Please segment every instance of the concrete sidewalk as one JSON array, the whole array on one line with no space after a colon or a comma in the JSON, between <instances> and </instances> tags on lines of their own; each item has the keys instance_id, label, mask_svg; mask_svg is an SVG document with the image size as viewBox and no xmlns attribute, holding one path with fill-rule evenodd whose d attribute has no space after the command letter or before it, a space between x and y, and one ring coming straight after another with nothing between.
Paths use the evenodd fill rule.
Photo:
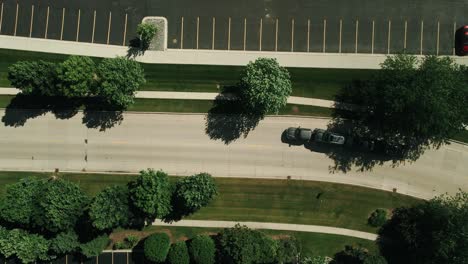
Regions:
<instances>
[{"instance_id":1,"label":"concrete sidewalk","mask_svg":"<svg viewBox=\"0 0 468 264\"><path fill-rule=\"evenodd\" d=\"M191 50L169 49L165 51L146 51L143 56L138 56L135 60L146 63L168 64L222 65L244 66L249 62L261 57L267 57L276 58L282 66L289 67L326 68L369 69L380 69L380 65L385 59L387 55L377 54L327 53L285 52L281 52L218 50ZM46 39L41 39L0 35L0 48L51 53L103 57L127 56L128 47L67 41L63 41ZM468 57L463 57L452 56L458 64L468 65Z\"/></svg>"},{"instance_id":2,"label":"concrete sidewalk","mask_svg":"<svg viewBox=\"0 0 468 264\"><path fill-rule=\"evenodd\" d=\"M199 92L177 92L155 91L138 91L136 94L136 98L157 99L164 99L203 100L213 100L220 95L219 93ZM335 103L334 101L318 99L301 97L296 97L292 96L288 98L288 103L291 104L304 105L324 107L333 108ZM14 88L4 88L0 87L0 95L14 95L18 94L21 90ZM234 98L234 96L229 94L224 96L225 99Z\"/></svg>"},{"instance_id":3,"label":"concrete sidewalk","mask_svg":"<svg viewBox=\"0 0 468 264\"><path fill-rule=\"evenodd\" d=\"M359 238L369 240L376 240L377 236L376 234L353 230L326 226L291 224L277 223L259 222L246 222L224 221L196 220L183 220L171 223L167 223L157 220L151 225L156 226L164 226L187 227L221 228L228 228L233 227L237 224L244 225L250 228L255 229L280 230L285 231L290 231L307 232L340 235Z\"/></svg>"}]
</instances>

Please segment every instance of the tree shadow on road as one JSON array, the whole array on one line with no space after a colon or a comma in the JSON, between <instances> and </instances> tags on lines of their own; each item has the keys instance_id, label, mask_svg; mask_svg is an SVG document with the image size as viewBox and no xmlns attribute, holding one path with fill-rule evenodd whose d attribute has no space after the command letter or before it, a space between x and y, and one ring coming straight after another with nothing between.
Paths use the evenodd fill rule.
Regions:
<instances>
[{"instance_id":1,"label":"tree shadow on road","mask_svg":"<svg viewBox=\"0 0 468 264\"><path fill-rule=\"evenodd\" d=\"M10 102L5 111L2 121L5 126L17 127L24 126L29 119L33 119L51 112L58 119L69 119L73 117L79 112L80 108L84 108L83 115L83 123L89 128L98 128L103 131L121 123L123 119L122 109L116 109L96 98L88 98L84 99L78 98L50 97L44 96L18 94Z\"/></svg>"},{"instance_id":2,"label":"tree shadow on road","mask_svg":"<svg viewBox=\"0 0 468 264\"><path fill-rule=\"evenodd\" d=\"M236 99L226 98L221 95L215 99L212 109L210 109L206 118L206 125L205 130L211 139L223 141L225 144L229 144L242 136L242 137L246 138L250 131L252 131L258 125L259 121L263 119L263 116L250 113L244 110L240 102Z\"/></svg>"}]
</instances>

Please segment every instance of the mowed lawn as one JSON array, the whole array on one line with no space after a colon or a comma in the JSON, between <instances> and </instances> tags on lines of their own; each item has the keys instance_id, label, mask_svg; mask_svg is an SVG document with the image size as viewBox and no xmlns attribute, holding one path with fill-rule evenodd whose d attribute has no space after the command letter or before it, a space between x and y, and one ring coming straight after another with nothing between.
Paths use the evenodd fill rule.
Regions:
<instances>
[{"instance_id":1,"label":"mowed lawn","mask_svg":"<svg viewBox=\"0 0 468 264\"><path fill-rule=\"evenodd\" d=\"M367 219L370 213L378 208L392 209L401 206L408 206L422 201L421 200L404 195L372 189L348 185L310 181L226 178L215 178L220 194L211 204L186 219L215 220L244 221L273 222L333 226L370 232L374 232L377 230L367 225ZM135 175L115 174L87 174L59 173L60 177L76 182L90 195L94 195L107 186L118 184L123 185L135 178ZM51 174L45 173L13 172L0 172L0 194L4 194L5 184L16 182L19 179L28 175L46 177ZM175 181L178 177L170 177Z\"/></svg>"},{"instance_id":2,"label":"mowed lawn","mask_svg":"<svg viewBox=\"0 0 468 264\"><path fill-rule=\"evenodd\" d=\"M175 91L186 92L219 92L226 86L231 86L236 84L240 77L243 67L237 66L182 65L168 64L148 64L142 63L145 73L147 82L141 88L141 90ZM298 68L288 68L290 73L293 86L293 96L298 96L318 98L332 100L337 92L344 86L356 79L368 79L376 70L336 69ZM60 62L66 59L68 55L42 53L35 52L0 49L0 56L2 59L0 62L0 87L12 87L7 77L8 67L17 61L26 60L45 60L49 61ZM97 64L102 59L98 58L93 58Z\"/></svg>"}]
</instances>

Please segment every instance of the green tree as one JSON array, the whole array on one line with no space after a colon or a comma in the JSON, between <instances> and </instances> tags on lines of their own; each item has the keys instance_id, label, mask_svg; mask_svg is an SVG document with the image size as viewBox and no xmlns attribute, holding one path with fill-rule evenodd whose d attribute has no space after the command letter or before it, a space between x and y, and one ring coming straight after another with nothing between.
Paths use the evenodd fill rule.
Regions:
<instances>
[{"instance_id":1,"label":"green tree","mask_svg":"<svg viewBox=\"0 0 468 264\"><path fill-rule=\"evenodd\" d=\"M159 263L163 263L166 259L170 246L170 240L169 236L165 233L158 233L150 235L145 241L144 244L144 251L145 257L149 260L153 262Z\"/></svg>"},{"instance_id":2,"label":"green tree","mask_svg":"<svg viewBox=\"0 0 468 264\"><path fill-rule=\"evenodd\" d=\"M8 69L8 78L13 86L21 90L23 94L35 94L49 96L59 95L56 86L56 64L40 60L41 61L20 61L12 65Z\"/></svg>"},{"instance_id":3,"label":"green tree","mask_svg":"<svg viewBox=\"0 0 468 264\"><path fill-rule=\"evenodd\" d=\"M50 244L50 248L55 254L60 255L71 253L76 251L75 250L79 248L80 244L78 240L78 236L75 232L71 231L67 231L69 232L63 232L58 234L57 236L50 240L51 246Z\"/></svg>"},{"instance_id":4,"label":"green tree","mask_svg":"<svg viewBox=\"0 0 468 264\"><path fill-rule=\"evenodd\" d=\"M468 238L467 234L468 226L468 193L462 191L453 196L449 196L443 195L426 202L415 205L411 207L404 207L395 209L390 219L379 231L379 236L377 241L382 254L386 258L389 263L407 264L429 264L444 263L459 264L468 262Z\"/></svg>"},{"instance_id":5,"label":"green tree","mask_svg":"<svg viewBox=\"0 0 468 264\"><path fill-rule=\"evenodd\" d=\"M294 237L289 237L287 238L283 238L278 241L278 248L276 254L277 262L280 263L293 263L297 262L297 260L301 252L301 245L299 241Z\"/></svg>"},{"instance_id":6,"label":"green tree","mask_svg":"<svg viewBox=\"0 0 468 264\"><path fill-rule=\"evenodd\" d=\"M34 220L37 225L53 232L67 231L74 227L79 217L83 214L84 208L88 205L89 201L88 197L83 192L76 183L60 179L49 179L43 186L37 198L38 208L41 213L34 216Z\"/></svg>"},{"instance_id":7,"label":"green tree","mask_svg":"<svg viewBox=\"0 0 468 264\"><path fill-rule=\"evenodd\" d=\"M58 66L57 70L58 88L61 94L68 97L84 97L90 94L93 84L96 68L95 64L91 58L82 56L71 56Z\"/></svg>"},{"instance_id":8,"label":"green tree","mask_svg":"<svg viewBox=\"0 0 468 264\"><path fill-rule=\"evenodd\" d=\"M169 182L168 175L162 171L155 171L151 169L140 171L140 174L135 181L129 183L128 189L129 187L130 198L134 206L150 221L154 220L154 218L162 218L171 212L171 204L172 188Z\"/></svg>"},{"instance_id":9,"label":"green tree","mask_svg":"<svg viewBox=\"0 0 468 264\"><path fill-rule=\"evenodd\" d=\"M8 258L8 257L15 256L24 263L29 263L33 262L37 260L49 260L48 252L49 248L49 241L40 235L32 234L20 229L7 230L0 227L0 254Z\"/></svg>"},{"instance_id":10,"label":"green tree","mask_svg":"<svg viewBox=\"0 0 468 264\"><path fill-rule=\"evenodd\" d=\"M102 98L105 102L112 106L119 108L125 108L134 103L134 99L135 93L141 85L145 83L144 73L142 67L138 62L121 57L111 58L103 59L97 68L97 74L98 84L95 93L98 97Z\"/></svg>"},{"instance_id":11,"label":"green tree","mask_svg":"<svg viewBox=\"0 0 468 264\"><path fill-rule=\"evenodd\" d=\"M195 264L215 264L215 259L216 249L215 244L212 238L207 235L198 235L194 238L193 238L189 246L190 254L192 259Z\"/></svg>"},{"instance_id":12,"label":"green tree","mask_svg":"<svg viewBox=\"0 0 468 264\"><path fill-rule=\"evenodd\" d=\"M177 182L176 193L176 198L185 212L188 214L194 212L207 205L213 198L217 193L217 188L215 182L213 178L210 174L206 173L202 173L192 176L183 178Z\"/></svg>"},{"instance_id":13,"label":"green tree","mask_svg":"<svg viewBox=\"0 0 468 264\"><path fill-rule=\"evenodd\" d=\"M38 193L42 185L42 180L31 177L22 179L19 182L12 184L6 186L6 193L4 199L0 203L0 218L9 223L26 227L30 227L32 223L32 216L37 213L37 205L36 201Z\"/></svg>"},{"instance_id":14,"label":"green tree","mask_svg":"<svg viewBox=\"0 0 468 264\"><path fill-rule=\"evenodd\" d=\"M383 225L387 220L387 214L386 210L382 209L376 209L371 215L368 220L368 224L374 227L379 227Z\"/></svg>"},{"instance_id":15,"label":"green tree","mask_svg":"<svg viewBox=\"0 0 468 264\"><path fill-rule=\"evenodd\" d=\"M245 226L241 226L238 224L234 227L225 229L221 232L219 241L220 243L220 253L223 259L223 263L236 264L244 264L268 262L273 262L275 259L275 253L278 245L268 237L259 231L249 229Z\"/></svg>"},{"instance_id":16,"label":"green tree","mask_svg":"<svg viewBox=\"0 0 468 264\"><path fill-rule=\"evenodd\" d=\"M171 245L167 258L167 262L170 264L188 264L190 263L190 259L187 247L185 241L180 241Z\"/></svg>"},{"instance_id":17,"label":"green tree","mask_svg":"<svg viewBox=\"0 0 468 264\"><path fill-rule=\"evenodd\" d=\"M98 237L97 237L90 241L80 245L81 253L88 258L93 257L100 255L105 248L109 245L110 241L109 237L106 235L102 235Z\"/></svg>"},{"instance_id":18,"label":"green tree","mask_svg":"<svg viewBox=\"0 0 468 264\"><path fill-rule=\"evenodd\" d=\"M341 251L335 254L333 261L330 263L335 264L363 264L365 260L371 256L369 253L367 249L359 246L351 246L347 245L344 250Z\"/></svg>"},{"instance_id":19,"label":"green tree","mask_svg":"<svg viewBox=\"0 0 468 264\"><path fill-rule=\"evenodd\" d=\"M130 214L128 190L125 186L111 186L113 187L108 187L103 190L96 196L91 204L89 213L93 226L100 230L112 229L117 227L126 226L129 222Z\"/></svg>"},{"instance_id":20,"label":"green tree","mask_svg":"<svg viewBox=\"0 0 468 264\"><path fill-rule=\"evenodd\" d=\"M462 70L451 58L445 57L428 56L419 62L415 56L401 54L388 57L382 65L382 69L369 81L356 83L343 90L336 100L357 105L352 113L336 110L336 120L352 118L355 127L351 132L354 136L368 138L382 143L385 153L392 155L397 160L405 159L416 160L428 147L437 147L444 143L456 133L463 130L463 125L468 115L466 104L468 97L468 86Z\"/></svg>"},{"instance_id":21,"label":"green tree","mask_svg":"<svg viewBox=\"0 0 468 264\"><path fill-rule=\"evenodd\" d=\"M280 109L286 105L288 98L292 91L292 87L289 72L284 68L279 65L276 59L266 58L259 58L254 62L250 62L246 67L242 75L240 83L240 98L245 108L249 111L262 116L269 113L278 113Z\"/></svg>"},{"instance_id":22,"label":"green tree","mask_svg":"<svg viewBox=\"0 0 468 264\"><path fill-rule=\"evenodd\" d=\"M141 48L145 50L148 49L153 39L157 32L157 28L154 24L148 23L139 23L137 27L137 33L140 37L141 44Z\"/></svg>"}]
</instances>

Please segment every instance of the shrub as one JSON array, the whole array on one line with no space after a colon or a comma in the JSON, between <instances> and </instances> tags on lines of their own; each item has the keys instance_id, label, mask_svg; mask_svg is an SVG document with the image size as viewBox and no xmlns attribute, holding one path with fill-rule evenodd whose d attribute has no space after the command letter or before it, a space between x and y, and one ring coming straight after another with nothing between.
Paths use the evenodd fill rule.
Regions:
<instances>
[{"instance_id":1,"label":"shrub","mask_svg":"<svg viewBox=\"0 0 468 264\"><path fill-rule=\"evenodd\" d=\"M215 257L216 251L215 244L212 238L207 235L198 235L190 242L190 253L192 260L195 264L215 264Z\"/></svg>"},{"instance_id":2,"label":"shrub","mask_svg":"<svg viewBox=\"0 0 468 264\"><path fill-rule=\"evenodd\" d=\"M282 263L292 263L296 262L297 259L301 252L301 245L299 241L294 237L290 237L288 238L284 238L279 240L278 243L278 250L277 248L276 256L277 262Z\"/></svg>"},{"instance_id":3,"label":"shrub","mask_svg":"<svg viewBox=\"0 0 468 264\"><path fill-rule=\"evenodd\" d=\"M127 246L125 242L123 241L120 241L116 242L113 246L113 248L114 250L127 249Z\"/></svg>"},{"instance_id":4,"label":"shrub","mask_svg":"<svg viewBox=\"0 0 468 264\"><path fill-rule=\"evenodd\" d=\"M119 241L114 244L113 248L116 249L131 249L137 245L139 241L139 238L136 236L132 236L130 235L123 240L125 241Z\"/></svg>"},{"instance_id":5,"label":"shrub","mask_svg":"<svg viewBox=\"0 0 468 264\"><path fill-rule=\"evenodd\" d=\"M90 241L86 243L80 245L81 253L88 258L100 255L103 250L107 247L110 241L109 237L106 235L102 235L98 237L97 237Z\"/></svg>"},{"instance_id":6,"label":"shrub","mask_svg":"<svg viewBox=\"0 0 468 264\"><path fill-rule=\"evenodd\" d=\"M144 245L144 251L145 257L149 260L157 263L161 263L165 261L170 247L170 239L168 235L164 233L159 233L151 235L145 240Z\"/></svg>"},{"instance_id":7,"label":"shrub","mask_svg":"<svg viewBox=\"0 0 468 264\"><path fill-rule=\"evenodd\" d=\"M205 173L201 173L193 176L183 178L177 182L176 194L177 200L181 205L182 209L186 212L183 213L189 214L196 211L205 206L210 202L217 193L217 188L214 180L210 174Z\"/></svg>"},{"instance_id":8,"label":"shrub","mask_svg":"<svg viewBox=\"0 0 468 264\"><path fill-rule=\"evenodd\" d=\"M183 241L179 241L178 243L172 244L169 252L167 258L167 262L170 264L189 264L190 260L188 251L186 243Z\"/></svg>"},{"instance_id":9,"label":"shrub","mask_svg":"<svg viewBox=\"0 0 468 264\"><path fill-rule=\"evenodd\" d=\"M386 210L382 209L376 209L371 215L368 220L368 224L374 227L379 227L383 225L387 220L387 214Z\"/></svg>"},{"instance_id":10,"label":"shrub","mask_svg":"<svg viewBox=\"0 0 468 264\"><path fill-rule=\"evenodd\" d=\"M140 35L141 44L141 48L144 49L148 49L153 39L157 32L157 28L154 24L146 23L140 23L137 27L137 34Z\"/></svg>"}]
</instances>

